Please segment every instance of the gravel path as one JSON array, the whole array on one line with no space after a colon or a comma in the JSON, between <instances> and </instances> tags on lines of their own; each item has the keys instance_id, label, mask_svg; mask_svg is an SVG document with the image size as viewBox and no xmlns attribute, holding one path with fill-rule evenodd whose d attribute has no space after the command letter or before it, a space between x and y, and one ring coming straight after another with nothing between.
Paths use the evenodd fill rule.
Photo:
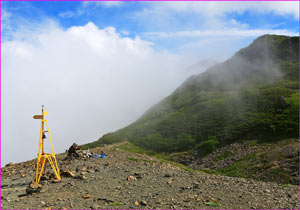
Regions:
<instances>
[{"instance_id":1,"label":"gravel path","mask_svg":"<svg viewBox=\"0 0 300 210\"><path fill-rule=\"evenodd\" d=\"M72 171L76 177L63 177L61 183L53 183L49 180L42 181L43 187L41 192L29 195L25 195L25 189L34 178L34 166L35 160L25 162L2 168L1 173L1 209L39 209L43 208L62 209L153 209L161 208L166 209L172 208L177 209L299 209L299 190L297 185L282 185L275 183L268 183L230 177L186 171L178 167L151 157L122 151L115 147L103 148L109 154L106 159L94 158L85 160L63 161L65 154L58 155L60 169ZM95 148L94 152L100 153L102 148Z\"/></svg>"}]
</instances>

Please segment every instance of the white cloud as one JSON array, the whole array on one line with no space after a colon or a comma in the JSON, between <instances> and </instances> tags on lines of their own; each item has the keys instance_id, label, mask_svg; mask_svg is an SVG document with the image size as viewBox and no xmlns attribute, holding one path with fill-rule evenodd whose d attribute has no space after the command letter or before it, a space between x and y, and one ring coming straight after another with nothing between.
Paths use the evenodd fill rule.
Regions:
<instances>
[{"instance_id":1,"label":"white cloud","mask_svg":"<svg viewBox=\"0 0 300 210\"><path fill-rule=\"evenodd\" d=\"M45 33L49 30L51 30L55 28L57 28L58 24L57 22L50 18L46 16L39 16L39 18L32 19L28 19L21 15L19 15L13 12L13 10L7 11L7 9L3 8L1 8L1 42L5 42L9 40L13 40L30 39L33 41L37 40L36 39L36 35L41 33ZM31 33L34 31L36 33Z\"/></svg>"},{"instance_id":2,"label":"white cloud","mask_svg":"<svg viewBox=\"0 0 300 210\"><path fill-rule=\"evenodd\" d=\"M222 37L226 36L235 37L255 37L260 36L266 34L274 34L283 35L294 36L298 36L298 33L292 32L284 29L280 30L256 29L251 29L231 28L227 28L229 29L215 30L199 30L187 31L165 32L145 32L143 35L147 37L154 38L164 38L185 37Z\"/></svg>"},{"instance_id":3,"label":"white cloud","mask_svg":"<svg viewBox=\"0 0 300 210\"><path fill-rule=\"evenodd\" d=\"M88 9L89 9L92 7L106 7L104 8L118 7L123 6L123 2L121 1L83 1L81 5L77 8L75 10L71 11L68 10L60 13L59 16L59 17L64 18L71 18L80 16L88 13Z\"/></svg>"},{"instance_id":4,"label":"white cloud","mask_svg":"<svg viewBox=\"0 0 300 210\"><path fill-rule=\"evenodd\" d=\"M2 29L1 37L2 39L6 37L9 32L10 34L13 30L11 26L11 18L12 14L5 9L3 8L1 8L1 31ZM6 31L6 33L3 33L3 29L7 30Z\"/></svg>"},{"instance_id":5,"label":"white cloud","mask_svg":"<svg viewBox=\"0 0 300 210\"><path fill-rule=\"evenodd\" d=\"M265 1L259 2L261 1L253 2L255 1L227 2L226 1L220 2L187 2L181 1L179 2L165 2L162 4L154 4L154 5L167 10L171 10L175 12L194 12L202 14L202 15L210 17L215 16L222 16L228 13L234 12L241 13L245 12L247 10L256 12L261 13L265 13L272 12L279 15L292 15L299 20L299 1Z\"/></svg>"},{"instance_id":6,"label":"white cloud","mask_svg":"<svg viewBox=\"0 0 300 210\"><path fill-rule=\"evenodd\" d=\"M79 15L79 13L78 12L68 11L64 11L66 12L61 12L59 15L59 17L65 18L69 18Z\"/></svg>"},{"instance_id":7,"label":"white cloud","mask_svg":"<svg viewBox=\"0 0 300 210\"><path fill-rule=\"evenodd\" d=\"M299 1L275 1L270 3L264 2L264 4L259 7L259 5L256 7L254 8L261 12L271 11L279 15L292 15L297 19L299 19Z\"/></svg>"},{"instance_id":8,"label":"white cloud","mask_svg":"<svg viewBox=\"0 0 300 210\"><path fill-rule=\"evenodd\" d=\"M116 7L123 6L124 4L124 2L120 1L84 1L83 4L84 8L85 7L89 5L101 6L106 7Z\"/></svg>"},{"instance_id":9,"label":"white cloud","mask_svg":"<svg viewBox=\"0 0 300 210\"><path fill-rule=\"evenodd\" d=\"M229 22L231 26L236 28L245 29L249 28L249 24L243 23L241 23L241 22L234 19L230 19L232 20L229 20Z\"/></svg>"},{"instance_id":10,"label":"white cloud","mask_svg":"<svg viewBox=\"0 0 300 210\"><path fill-rule=\"evenodd\" d=\"M5 9L1 9L1 20L4 21L11 17L13 15Z\"/></svg>"},{"instance_id":11,"label":"white cloud","mask_svg":"<svg viewBox=\"0 0 300 210\"><path fill-rule=\"evenodd\" d=\"M56 152L63 152L74 142L81 144L96 140L104 133L113 131L129 124L139 117L148 108L173 91L188 76L184 69L191 62L185 60L181 57L164 52L158 53L153 50L150 43L138 37L134 38L122 37L112 26L101 30L91 22L84 26L72 27L66 30L61 29L56 26L46 27L47 30L32 31L32 35L2 43L1 50L2 55L1 70L2 123L1 134L2 154L2 163L22 161L36 157L39 133L39 122L31 117L35 114L39 114L41 105L44 104L49 113L48 121ZM29 40L25 37L34 37Z\"/></svg>"},{"instance_id":12,"label":"white cloud","mask_svg":"<svg viewBox=\"0 0 300 210\"><path fill-rule=\"evenodd\" d=\"M124 35L128 35L126 36L130 35L130 32L128 31L123 31L125 30L121 31L121 33Z\"/></svg>"}]
</instances>

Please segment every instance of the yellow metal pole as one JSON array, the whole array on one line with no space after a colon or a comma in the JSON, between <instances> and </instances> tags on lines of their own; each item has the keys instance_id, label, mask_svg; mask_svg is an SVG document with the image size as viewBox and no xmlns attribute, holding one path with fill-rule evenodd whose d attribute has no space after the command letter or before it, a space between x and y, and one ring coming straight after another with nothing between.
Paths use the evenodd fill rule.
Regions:
<instances>
[{"instance_id":1,"label":"yellow metal pole","mask_svg":"<svg viewBox=\"0 0 300 210\"><path fill-rule=\"evenodd\" d=\"M44 137L43 139L44 135L44 120L45 122L44 109L42 105L42 154L44 155L45 154L44 149Z\"/></svg>"},{"instance_id":2,"label":"yellow metal pole","mask_svg":"<svg viewBox=\"0 0 300 210\"><path fill-rule=\"evenodd\" d=\"M51 136L48 124L47 120L45 120L48 132L49 138L51 145L52 150L52 154L55 154L53 145Z\"/></svg>"},{"instance_id":3,"label":"yellow metal pole","mask_svg":"<svg viewBox=\"0 0 300 210\"><path fill-rule=\"evenodd\" d=\"M42 136L43 124L41 120L40 132L39 141L38 156L37 162L36 175L36 182L38 182L39 172L39 168L41 160L41 156L42 144Z\"/></svg>"},{"instance_id":4,"label":"yellow metal pole","mask_svg":"<svg viewBox=\"0 0 300 210\"><path fill-rule=\"evenodd\" d=\"M54 171L54 168L55 168L57 172L56 175L58 179L62 179L60 177L60 173L59 173L57 161L55 155L55 153L52 140L51 135L48 124L47 120L46 121L45 120L47 129L49 137L49 138L51 145L52 150L52 154L51 154L54 159L55 163L55 167L53 164L53 168L54 167L53 169Z\"/></svg>"},{"instance_id":5,"label":"yellow metal pole","mask_svg":"<svg viewBox=\"0 0 300 210\"><path fill-rule=\"evenodd\" d=\"M58 173L58 172L53 163L52 158L49 154L48 159L50 164L58 180L59 178L60 180Z\"/></svg>"},{"instance_id":6,"label":"yellow metal pole","mask_svg":"<svg viewBox=\"0 0 300 210\"><path fill-rule=\"evenodd\" d=\"M39 165L40 159L39 161L40 157L38 156L37 164L36 169L36 182L38 183L39 167Z\"/></svg>"},{"instance_id":7,"label":"yellow metal pole","mask_svg":"<svg viewBox=\"0 0 300 210\"><path fill-rule=\"evenodd\" d=\"M33 119L41 119L40 135L39 140L39 145L37 162L36 171L36 181L38 184L40 180L43 173L45 173L46 169L47 162L48 160L58 180L62 180L61 179L56 158L52 141L49 129L48 123L45 117L49 113L44 111L44 107L42 105L42 115L34 115ZM52 152L51 154L45 153L44 148L44 133L48 131L49 139L51 144ZM44 125L46 122L47 131L44 130ZM53 157L54 161L52 159Z\"/></svg>"},{"instance_id":8,"label":"yellow metal pole","mask_svg":"<svg viewBox=\"0 0 300 210\"><path fill-rule=\"evenodd\" d=\"M37 182L38 184L42 175L45 163L47 159L47 158L44 157L44 159L42 165L41 170L39 174L39 176Z\"/></svg>"},{"instance_id":9,"label":"yellow metal pole","mask_svg":"<svg viewBox=\"0 0 300 210\"><path fill-rule=\"evenodd\" d=\"M53 157L55 162L55 166L57 170L57 173L58 179L61 179L60 174L58 167L57 161L55 155Z\"/></svg>"}]
</instances>

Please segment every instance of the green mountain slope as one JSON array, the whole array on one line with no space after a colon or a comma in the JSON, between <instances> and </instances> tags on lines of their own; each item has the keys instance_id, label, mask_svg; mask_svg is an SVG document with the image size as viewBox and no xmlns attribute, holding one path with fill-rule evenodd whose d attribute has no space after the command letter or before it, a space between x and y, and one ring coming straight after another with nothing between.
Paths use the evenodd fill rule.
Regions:
<instances>
[{"instance_id":1,"label":"green mountain slope","mask_svg":"<svg viewBox=\"0 0 300 210\"><path fill-rule=\"evenodd\" d=\"M240 50L229 60L211 67L207 71L196 76L192 76L169 96L146 112L142 117L132 124L116 132L107 134L98 140L84 146L91 147L104 143L111 143L126 140L144 148L159 152L175 152L188 150L194 148L200 148L204 155L219 147L238 141L249 139L254 139L262 141L272 141L284 138L298 137L299 115L299 37L292 37L272 35L265 35L258 38L248 47Z\"/></svg>"}]
</instances>

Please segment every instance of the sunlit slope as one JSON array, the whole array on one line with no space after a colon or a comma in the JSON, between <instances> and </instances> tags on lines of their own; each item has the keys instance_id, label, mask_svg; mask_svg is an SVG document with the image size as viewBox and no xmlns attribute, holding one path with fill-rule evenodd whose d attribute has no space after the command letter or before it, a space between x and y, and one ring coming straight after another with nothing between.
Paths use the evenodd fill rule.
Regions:
<instances>
[{"instance_id":1,"label":"sunlit slope","mask_svg":"<svg viewBox=\"0 0 300 210\"><path fill-rule=\"evenodd\" d=\"M210 68L205 72L189 78L173 93L147 111L142 117L132 124L116 132L107 134L98 140L85 146L92 147L102 143L111 143L124 140L128 140L139 146L159 152L167 152L182 151L197 147L202 147L204 142L222 146L237 141L248 139L254 139L264 141L271 141L289 137L298 137L299 117L298 109L299 105L299 37L294 37L271 35L265 35L258 38L249 46L237 52L233 57L226 61Z\"/></svg>"}]
</instances>

